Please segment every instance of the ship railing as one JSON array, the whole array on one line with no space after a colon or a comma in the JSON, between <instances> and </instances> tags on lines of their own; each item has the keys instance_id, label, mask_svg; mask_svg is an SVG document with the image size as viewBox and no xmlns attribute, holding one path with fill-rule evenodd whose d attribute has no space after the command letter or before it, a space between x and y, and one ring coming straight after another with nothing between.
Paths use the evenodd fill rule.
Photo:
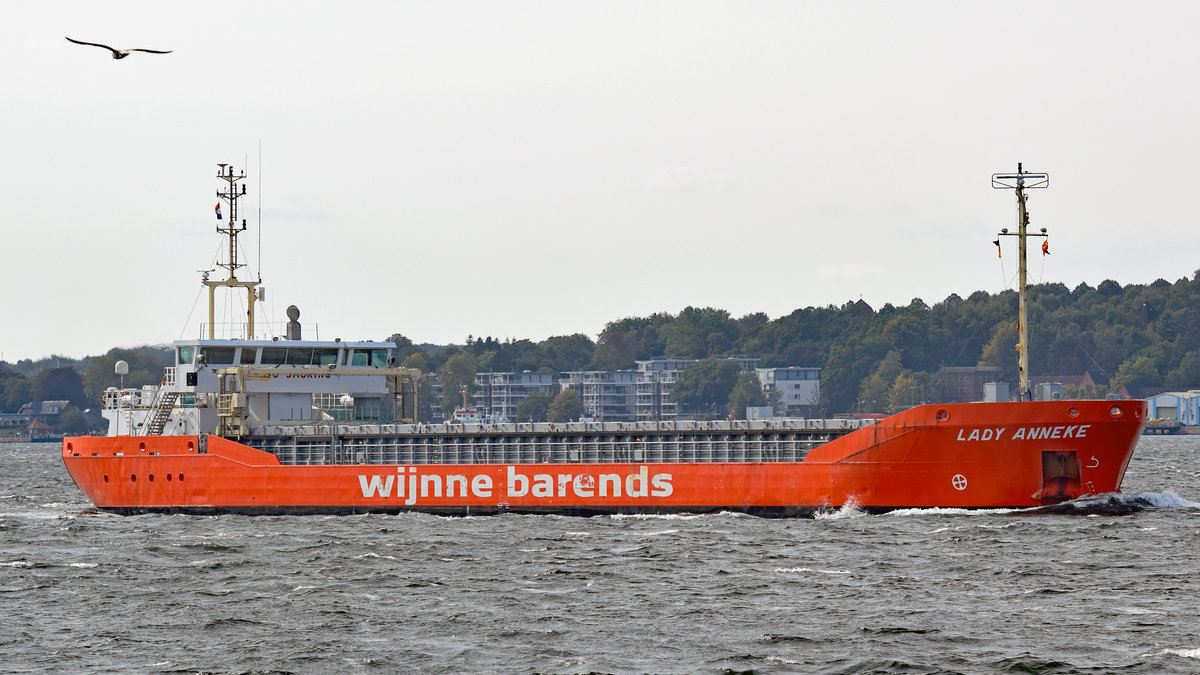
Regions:
<instances>
[{"instance_id":1,"label":"ship railing","mask_svg":"<svg viewBox=\"0 0 1200 675\"><path fill-rule=\"evenodd\" d=\"M278 425L271 427L250 427L251 445L275 454L283 464L468 464L527 463L732 462L799 462L814 448L846 433L850 430L822 429L774 429L758 435L727 431L612 433L502 433L494 434L461 432L461 424L449 433L439 433L444 425Z\"/></svg>"},{"instance_id":2,"label":"ship railing","mask_svg":"<svg viewBox=\"0 0 1200 675\"><path fill-rule=\"evenodd\" d=\"M682 421L638 422L500 423L410 423L367 416L362 419L340 419L328 418L308 420L274 421L249 427L249 435L276 436L292 435L301 436L363 435L399 434L470 435L506 434L511 435L601 435L634 434L641 432L709 433L741 435L751 432L788 432L806 434L825 432L848 432L873 424L876 420L832 419Z\"/></svg>"},{"instance_id":3,"label":"ship railing","mask_svg":"<svg viewBox=\"0 0 1200 675\"><path fill-rule=\"evenodd\" d=\"M101 400L102 408L107 410L126 409L149 409L155 407L163 387L155 385L145 385L139 388L125 388L121 389L111 388L101 393ZM177 407L209 407L213 405L213 394L198 392L182 392L177 402Z\"/></svg>"},{"instance_id":4,"label":"ship railing","mask_svg":"<svg viewBox=\"0 0 1200 675\"><path fill-rule=\"evenodd\" d=\"M106 409L130 408L137 409L152 407L154 401L161 387L154 385L145 385L141 387L110 388L102 393L101 398L102 405Z\"/></svg>"}]
</instances>

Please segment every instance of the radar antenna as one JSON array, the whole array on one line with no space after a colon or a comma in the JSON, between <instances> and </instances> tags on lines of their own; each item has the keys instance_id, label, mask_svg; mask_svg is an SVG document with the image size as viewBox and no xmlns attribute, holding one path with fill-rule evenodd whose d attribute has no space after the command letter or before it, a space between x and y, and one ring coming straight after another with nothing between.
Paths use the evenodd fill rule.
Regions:
<instances>
[{"instance_id":1,"label":"radar antenna","mask_svg":"<svg viewBox=\"0 0 1200 675\"><path fill-rule=\"evenodd\" d=\"M1027 284L1026 239L1030 236L1047 237L1046 228L1041 228L1040 233L1028 233L1029 215L1026 205L1027 196L1024 190L1048 187L1049 179L1048 174L1025 172L1020 162L1016 174L992 174L992 185L993 189L1015 189L1018 205L1018 233L1010 233L1008 228L1002 228L999 236L1017 236L1019 244L1019 291L1018 346L1018 372L1019 378L1018 399L1022 401L1033 401L1032 392L1029 381L1028 359Z\"/></svg>"}]
</instances>

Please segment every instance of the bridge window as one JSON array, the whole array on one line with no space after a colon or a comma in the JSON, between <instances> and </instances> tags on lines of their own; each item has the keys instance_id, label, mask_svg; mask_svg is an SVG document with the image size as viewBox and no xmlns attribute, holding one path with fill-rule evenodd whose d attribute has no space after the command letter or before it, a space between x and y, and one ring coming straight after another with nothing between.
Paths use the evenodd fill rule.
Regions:
<instances>
[{"instance_id":1,"label":"bridge window","mask_svg":"<svg viewBox=\"0 0 1200 675\"><path fill-rule=\"evenodd\" d=\"M286 363L290 365L313 365L314 361L314 350L311 348L288 348L287 351Z\"/></svg>"},{"instance_id":2,"label":"bridge window","mask_svg":"<svg viewBox=\"0 0 1200 675\"><path fill-rule=\"evenodd\" d=\"M224 365L231 365L235 363L235 347L201 347L200 352L200 357L203 362L211 366Z\"/></svg>"},{"instance_id":3,"label":"bridge window","mask_svg":"<svg viewBox=\"0 0 1200 675\"><path fill-rule=\"evenodd\" d=\"M195 346L184 346L178 348L177 361L177 365L192 365L194 360L194 354Z\"/></svg>"},{"instance_id":4,"label":"bridge window","mask_svg":"<svg viewBox=\"0 0 1200 675\"><path fill-rule=\"evenodd\" d=\"M257 350L253 348L243 347L240 354L240 363L243 365L251 365L256 362Z\"/></svg>"},{"instance_id":5,"label":"bridge window","mask_svg":"<svg viewBox=\"0 0 1200 675\"><path fill-rule=\"evenodd\" d=\"M286 362L287 352L286 348L268 347L262 349L260 364L264 365L279 365Z\"/></svg>"}]
</instances>

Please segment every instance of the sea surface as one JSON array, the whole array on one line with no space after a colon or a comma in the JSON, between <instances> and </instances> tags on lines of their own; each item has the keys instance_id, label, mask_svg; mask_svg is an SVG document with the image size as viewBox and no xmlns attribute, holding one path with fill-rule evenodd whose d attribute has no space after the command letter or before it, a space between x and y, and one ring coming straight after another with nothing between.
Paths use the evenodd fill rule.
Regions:
<instances>
[{"instance_id":1,"label":"sea surface","mask_svg":"<svg viewBox=\"0 0 1200 675\"><path fill-rule=\"evenodd\" d=\"M58 445L0 445L0 671L95 673L387 673L420 672L524 673L1200 673L1200 437L1143 437L1126 475L1123 494L1051 512L914 510L871 516L848 508L815 519L773 520L737 515L583 518L510 515L454 519L418 514L332 517L118 516L95 512L63 469Z\"/></svg>"}]
</instances>

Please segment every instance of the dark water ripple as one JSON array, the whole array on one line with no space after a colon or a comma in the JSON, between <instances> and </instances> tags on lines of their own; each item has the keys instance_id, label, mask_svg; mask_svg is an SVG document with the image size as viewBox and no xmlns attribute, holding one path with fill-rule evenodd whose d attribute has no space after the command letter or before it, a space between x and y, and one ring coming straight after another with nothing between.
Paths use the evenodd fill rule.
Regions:
<instances>
[{"instance_id":1,"label":"dark water ripple","mask_svg":"<svg viewBox=\"0 0 1200 675\"><path fill-rule=\"evenodd\" d=\"M513 515L449 519L430 516L266 517L113 516L94 512L71 483L53 446L0 446L0 654L5 672L292 673L344 672L659 673L1192 673L1200 671L1200 641L1197 542L1200 517L1200 438L1144 438L1125 478L1126 494L1043 510L978 512L927 510L868 516L848 508L810 520L765 520L739 515L573 518Z\"/></svg>"}]
</instances>

